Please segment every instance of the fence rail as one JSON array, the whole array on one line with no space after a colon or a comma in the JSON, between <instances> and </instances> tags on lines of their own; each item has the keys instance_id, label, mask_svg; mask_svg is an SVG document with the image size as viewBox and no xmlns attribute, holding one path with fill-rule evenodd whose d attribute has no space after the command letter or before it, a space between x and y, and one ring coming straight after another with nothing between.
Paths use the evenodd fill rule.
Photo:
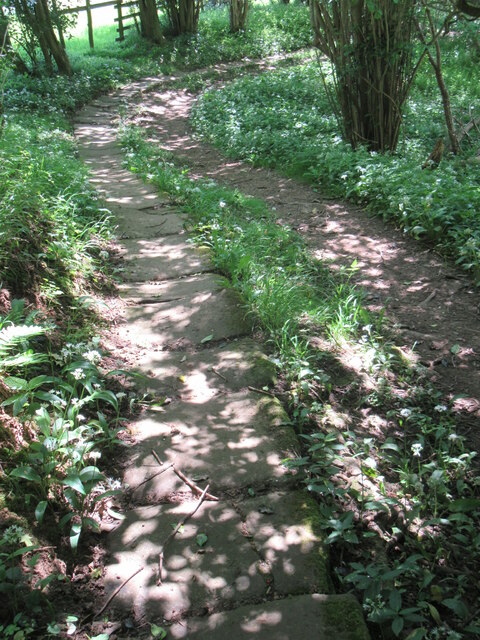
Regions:
<instances>
[{"instance_id":1,"label":"fence rail","mask_svg":"<svg viewBox=\"0 0 480 640\"><path fill-rule=\"evenodd\" d=\"M124 32L134 26L138 29L138 26L136 18L140 15L138 11L131 14L124 14L122 9L128 9L129 7L138 6L138 0L130 0L126 2L122 2L122 0L108 0L93 3L89 0L85 0L85 5L58 10L58 14L63 15L72 14L87 11L87 20L89 43L90 47L94 49L93 28L93 21L92 12L96 9L111 6L117 8L117 17L113 20L118 23L117 32L120 34L116 41L123 41L125 38ZM135 25L130 24L126 25L125 21L131 18L135 20ZM64 38L61 27L58 27L60 39L62 42Z\"/></svg>"}]
</instances>

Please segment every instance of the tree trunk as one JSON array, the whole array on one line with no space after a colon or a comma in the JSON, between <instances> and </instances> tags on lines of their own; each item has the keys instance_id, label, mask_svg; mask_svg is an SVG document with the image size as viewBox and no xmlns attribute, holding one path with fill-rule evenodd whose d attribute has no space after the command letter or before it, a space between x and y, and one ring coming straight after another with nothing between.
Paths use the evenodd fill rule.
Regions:
<instances>
[{"instance_id":1,"label":"tree trunk","mask_svg":"<svg viewBox=\"0 0 480 640\"><path fill-rule=\"evenodd\" d=\"M166 0L166 4L167 12L171 26L174 35L178 35L186 33L196 33L198 25L198 21L200 8L200 0Z\"/></svg>"},{"instance_id":2,"label":"tree trunk","mask_svg":"<svg viewBox=\"0 0 480 640\"><path fill-rule=\"evenodd\" d=\"M8 32L8 20L3 11L2 5L0 8L0 55L7 55L13 62L14 69L18 73L29 73L27 66L23 60L12 47L10 38Z\"/></svg>"},{"instance_id":3,"label":"tree trunk","mask_svg":"<svg viewBox=\"0 0 480 640\"><path fill-rule=\"evenodd\" d=\"M230 31L233 33L244 30L246 22L248 7L248 0L230 0Z\"/></svg>"},{"instance_id":4,"label":"tree trunk","mask_svg":"<svg viewBox=\"0 0 480 640\"><path fill-rule=\"evenodd\" d=\"M440 33L436 31L435 26L429 8L425 6L425 12L428 22L428 26L435 49L435 58L432 54L429 49L423 32L419 23L417 21L417 27L421 41L425 44L428 58L430 63L434 70L437 83L441 95L445 121L450 141L451 151L457 156L460 152L460 146L455 129L449 92L443 76L441 51L439 41L439 37Z\"/></svg>"},{"instance_id":5,"label":"tree trunk","mask_svg":"<svg viewBox=\"0 0 480 640\"><path fill-rule=\"evenodd\" d=\"M139 6L141 29L142 36L148 40L156 44L164 44L164 39L159 19L155 0L139 0Z\"/></svg>"},{"instance_id":6,"label":"tree trunk","mask_svg":"<svg viewBox=\"0 0 480 640\"><path fill-rule=\"evenodd\" d=\"M311 20L315 37L314 43L331 61L334 73L333 95L338 106L338 114L344 137L354 148L363 144L373 151L396 151L402 122L403 109L416 68L412 65L411 42L415 0L385 0L377 6L365 0L332 0L328 3L321 0L310 0Z\"/></svg>"}]
</instances>

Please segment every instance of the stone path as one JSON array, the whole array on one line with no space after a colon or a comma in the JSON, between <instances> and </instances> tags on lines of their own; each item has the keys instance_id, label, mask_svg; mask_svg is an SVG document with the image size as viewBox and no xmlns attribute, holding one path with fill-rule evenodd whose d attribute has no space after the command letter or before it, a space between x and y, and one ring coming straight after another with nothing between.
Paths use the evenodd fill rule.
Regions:
<instances>
[{"instance_id":1,"label":"stone path","mask_svg":"<svg viewBox=\"0 0 480 640\"><path fill-rule=\"evenodd\" d=\"M184 228L186 216L171 207L170 202L123 168L112 120L125 98L149 86L150 80L132 85L114 96L101 98L77 114L75 128L81 156L91 169L93 183L117 217L126 268L121 294L127 303L126 321L118 328L118 335L139 349L138 369L148 375L148 389L173 399L162 411L147 410L133 426L137 443L129 451L124 481L130 487L129 507L121 524L109 534L105 581L106 598L138 570L113 599L108 611L123 619L132 617L138 627L122 637L148 637L149 622L167 628L168 638L294 640L302 638L361 640L369 638L359 605L353 597L333 594L329 578L328 559L316 513L316 504L299 488L297 479L281 462L300 448L296 437L278 400L248 389L266 387L274 382L274 368L250 335L250 327L242 305L226 280L214 273L207 255L193 247ZM170 462L203 489L207 485L219 501L205 501L164 548L164 544L176 525L199 505L199 496L168 467ZM153 451L164 461L160 468ZM162 569L159 559L163 550Z\"/></svg>"}]
</instances>

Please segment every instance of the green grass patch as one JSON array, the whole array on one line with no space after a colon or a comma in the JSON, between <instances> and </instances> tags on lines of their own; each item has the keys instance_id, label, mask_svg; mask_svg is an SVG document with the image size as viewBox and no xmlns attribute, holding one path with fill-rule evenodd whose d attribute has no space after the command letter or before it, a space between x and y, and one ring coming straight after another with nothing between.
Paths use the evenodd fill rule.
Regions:
<instances>
[{"instance_id":1,"label":"green grass patch","mask_svg":"<svg viewBox=\"0 0 480 640\"><path fill-rule=\"evenodd\" d=\"M432 149L435 141L443 132L442 110L431 74L426 67L419 77L405 116L405 139L396 155L370 153L364 149L354 151L342 141L337 124L323 86L318 64L312 64L266 74L259 77L241 79L217 91L211 90L204 93L196 105L192 119L196 131L204 138L222 148L230 155L261 165L279 168L286 173L309 181L328 194L353 200L400 226L410 234L434 244L480 282L480 226L477 221L480 204L480 164L473 156L480 142L466 149L462 158L446 158L435 171L421 170L421 165ZM470 105L479 100L479 92L471 62L465 61L459 64L457 52L459 44L456 50L449 50L446 59L447 81L451 87L455 110L461 120L468 118ZM458 65L463 72L456 71Z\"/></svg>"}]
</instances>

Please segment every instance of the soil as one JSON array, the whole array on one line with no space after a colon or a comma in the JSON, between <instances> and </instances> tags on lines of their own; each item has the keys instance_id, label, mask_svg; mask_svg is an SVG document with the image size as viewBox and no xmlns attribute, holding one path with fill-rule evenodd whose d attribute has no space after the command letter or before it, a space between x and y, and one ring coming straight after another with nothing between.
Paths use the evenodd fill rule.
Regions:
<instances>
[{"instance_id":1,"label":"soil","mask_svg":"<svg viewBox=\"0 0 480 640\"><path fill-rule=\"evenodd\" d=\"M302 235L314 256L327 262L336 270L357 263L355 282L365 290L367 308L373 311L384 311L395 332L397 345L429 370L432 382L444 395L458 416L462 431L475 450L480 443L478 420L480 413L480 293L470 278L431 248L410 238L390 224L350 203L326 198L313 187L283 176L275 170L255 167L225 157L215 148L197 139L189 124L189 115L197 96L184 90L157 90L143 94L140 107L133 119L136 124L148 128L149 136L189 167L191 178L209 178L265 200L276 212L278 222L289 226Z\"/></svg>"}]
</instances>

